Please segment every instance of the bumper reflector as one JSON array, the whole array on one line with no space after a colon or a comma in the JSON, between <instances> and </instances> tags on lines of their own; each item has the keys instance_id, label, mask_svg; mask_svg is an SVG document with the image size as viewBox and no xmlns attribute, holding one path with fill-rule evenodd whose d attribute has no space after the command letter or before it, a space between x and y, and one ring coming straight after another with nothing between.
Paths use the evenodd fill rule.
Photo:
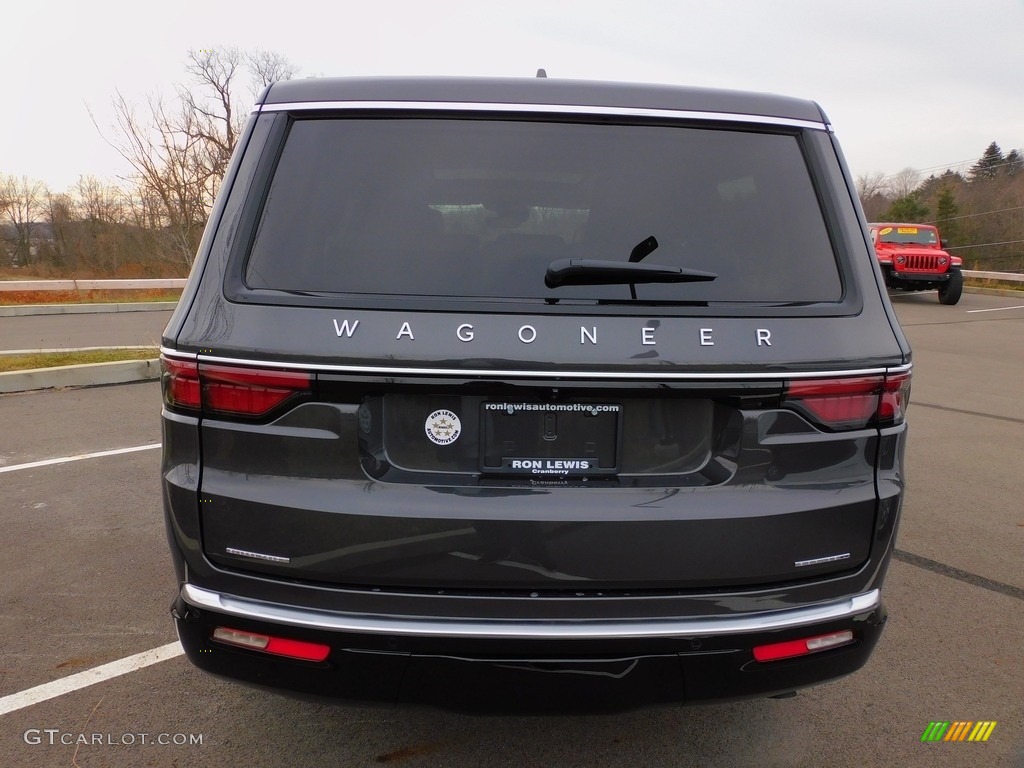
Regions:
<instances>
[{"instance_id":1,"label":"bumper reflector","mask_svg":"<svg viewBox=\"0 0 1024 768\"><path fill-rule=\"evenodd\" d=\"M830 634L753 647L753 654L756 660L760 662L772 661L804 655L845 645L853 642L853 632L848 630Z\"/></svg>"},{"instance_id":2,"label":"bumper reflector","mask_svg":"<svg viewBox=\"0 0 1024 768\"><path fill-rule=\"evenodd\" d=\"M224 627L217 627L214 631L212 636L214 640L240 647L285 657L316 662L325 661L331 649L326 645L247 632Z\"/></svg>"}]
</instances>

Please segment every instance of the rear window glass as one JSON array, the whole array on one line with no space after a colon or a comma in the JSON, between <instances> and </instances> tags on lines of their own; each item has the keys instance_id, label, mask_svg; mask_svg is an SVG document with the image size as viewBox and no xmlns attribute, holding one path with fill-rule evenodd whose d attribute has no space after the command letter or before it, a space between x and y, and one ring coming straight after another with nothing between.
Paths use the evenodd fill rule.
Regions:
<instances>
[{"instance_id":1,"label":"rear window glass","mask_svg":"<svg viewBox=\"0 0 1024 768\"><path fill-rule=\"evenodd\" d=\"M687 127L496 120L490 119L297 119L289 129L244 271L248 288L341 294L590 302L631 300L629 284L545 286L545 271L554 260L570 258L627 261L634 247L654 235L659 246L642 259L644 264L675 266L717 273L714 282L635 285L636 297L643 302L704 302L805 303L840 301L843 288L823 217L797 138L791 135Z\"/></svg>"}]
</instances>

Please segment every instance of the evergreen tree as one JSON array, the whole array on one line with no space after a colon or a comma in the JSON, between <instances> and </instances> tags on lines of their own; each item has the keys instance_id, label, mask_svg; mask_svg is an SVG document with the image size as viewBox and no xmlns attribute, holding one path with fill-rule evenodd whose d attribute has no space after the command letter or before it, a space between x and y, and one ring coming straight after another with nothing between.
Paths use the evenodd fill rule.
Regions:
<instances>
[{"instance_id":1,"label":"evergreen tree","mask_svg":"<svg viewBox=\"0 0 1024 768\"><path fill-rule=\"evenodd\" d=\"M988 180L995 178L1007 161L997 143L994 140L986 149L979 161L972 166L970 170L971 181Z\"/></svg>"},{"instance_id":2,"label":"evergreen tree","mask_svg":"<svg viewBox=\"0 0 1024 768\"><path fill-rule=\"evenodd\" d=\"M887 221L912 223L922 221L927 217L929 210L921 201L918 191L914 191L895 200L882 218Z\"/></svg>"},{"instance_id":3,"label":"evergreen tree","mask_svg":"<svg viewBox=\"0 0 1024 768\"><path fill-rule=\"evenodd\" d=\"M952 188L948 186L943 186L939 194L936 205L936 222L942 237L952 243L958 239L959 232L958 221L953 219L959 214L959 207L956 202Z\"/></svg>"},{"instance_id":4,"label":"evergreen tree","mask_svg":"<svg viewBox=\"0 0 1024 768\"><path fill-rule=\"evenodd\" d=\"M1009 176L1013 176L1024 173L1024 157L1019 153L1017 149L1012 149L1005 157L1005 173Z\"/></svg>"}]
</instances>

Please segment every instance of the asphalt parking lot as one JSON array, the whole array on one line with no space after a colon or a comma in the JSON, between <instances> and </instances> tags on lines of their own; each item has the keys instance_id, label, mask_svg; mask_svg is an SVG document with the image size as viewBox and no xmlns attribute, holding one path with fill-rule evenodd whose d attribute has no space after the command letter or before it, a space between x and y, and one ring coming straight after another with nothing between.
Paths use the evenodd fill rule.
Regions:
<instances>
[{"instance_id":1,"label":"asphalt parking lot","mask_svg":"<svg viewBox=\"0 0 1024 768\"><path fill-rule=\"evenodd\" d=\"M604 717L499 718L311 704L236 686L201 674L176 652L169 607L176 586L165 541L159 493L159 386L154 383L0 396L0 562L4 563L0 600L0 766L200 766L213 765L588 766L1024 766L1024 347L1024 299L967 294L955 308L939 305L933 293L893 298L915 353L908 463L909 489L895 558L884 591L891 619L869 666L853 677L800 693L796 698L656 710ZM921 743L920 738L930 721L997 721L985 743ZM84 687L80 675L124 659L116 676ZM53 696L40 701L37 687L50 683ZM134 656L162 648L162 661Z\"/></svg>"},{"instance_id":2,"label":"asphalt parking lot","mask_svg":"<svg viewBox=\"0 0 1024 768\"><path fill-rule=\"evenodd\" d=\"M159 346L162 331L172 313L168 310L143 312L35 315L2 318L3 333L0 337L0 350L62 349L95 346Z\"/></svg>"}]
</instances>

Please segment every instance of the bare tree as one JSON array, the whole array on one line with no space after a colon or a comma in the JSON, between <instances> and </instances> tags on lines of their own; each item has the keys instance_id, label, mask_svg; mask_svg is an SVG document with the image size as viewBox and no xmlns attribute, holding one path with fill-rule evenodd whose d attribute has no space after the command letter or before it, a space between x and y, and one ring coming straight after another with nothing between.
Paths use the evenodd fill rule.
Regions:
<instances>
[{"instance_id":1,"label":"bare tree","mask_svg":"<svg viewBox=\"0 0 1024 768\"><path fill-rule=\"evenodd\" d=\"M299 72L299 68L294 65L284 57L272 51L258 49L245 55L246 65L252 74L254 90L251 95L254 101L262 89L278 80L290 80Z\"/></svg>"},{"instance_id":2,"label":"bare tree","mask_svg":"<svg viewBox=\"0 0 1024 768\"><path fill-rule=\"evenodd\" d=\"M856 178L855 182L861 204L868 221L878 220L891 203L889 178L882 171L873 173L860 175Z\"/></svg>"},{"instance_id":3,"label":"bare tree","mask_svg":"<svg viewBox=\"0 0 1024 768\"><path fill-rule=\"evenodd\" d=\"M161 256L190 266L217 192L243 128L247 113L238 102L238 81L244 69L250 74L250 85L264 86L269 81L291 77L297 70L278 54L265 51L245 53L236 48L189 50L187 68L191 83L176 87L177 99L171 106L155 96L148 99L148 114L140 118L131 103L119 92L114 102L118 139L111 143L132 166L136 173L133 217L141 223L158 224L166 236L156 239Z\"/></svg>"},{"instance_id":4,"label":"bare tree","mask_svg":"<svg viewBox=\"0 0 1024 768\"><path fill-rule=\"evenodd\" d=\"M888 191L891 197L896 198L903 198L908 196L918 188L921 182L921 176L920 172L910 167L907 167L889 177L888 186Z\"/></svg>"},{"instance_id":5,"label":"bare tree","mask_svg":"<svg viewBox=\"0 0 1024 768\"><path fill-rule=\"evenodd\" d=\"M69 267L72 255L72 243L73 237L72 230L77 217L75 204L70 194L48 192L45 199L44 218L50 229L50 237L45 246L45 253L51 263L58 268Z\"/></svg>"},{"instance_id":6,"label":"bare tree","mask_svg":"<svg viewBox=\"0 0 1024 768\"><path fill-rule=\"evenodd\" d=\"M28 265L32 263L36 250L33 240L33 233L37 226L36 221L41 214L44 208L47 191L43 183L24 176L5 175L0 178L0 212L9 225L10 237L10 250L14 263L21 265Z\"/></svg>"},{"instance_id":7,"label":"bare tree","mask_svg":"<svg viewBox=\"0 0 1024 768\"><path fill-rule=\"evenodd\" d=\"M161 99L154 97L148 100L149 120L141 120L130 103L119 92L114 104L120 140L115 146L136 171L135 181L141 197L160 202L159 226L168 234L167 249L162 249L161 256L190 264L208 215L219 179L215 179L209 158L211 150L199 137L198 116L184 105L168 108Z\"/></svg>"},{"instance_id":8,"label":"bare tree","mask_svg":"<svg viewBox=\"0 0 1024 768\"><path fill-rule=\"evenodd\" d=\"M105 184L95 177L91 176L81 176L73 189L73 194L77 201L77 207L80 218L88 223L117 224L125 223L125 192L117 187Z\"/></svg>"},{"instance_id":9,"label":"bare tree","mask_svg":"<svg viewBox=\"0 0 1024 768\"><path fill-rule=\"evenodd\" d=\"M862 200L874 197L877 195L885 195L889 188L887 177L884 173L879 171L871 173L858 175L856 178L855 183L858 194Z\"/></svg>"},{"instance_id":10,"label":"bare tree","mask_svg":"<svg viewBox=\"0 0 1024 768\"><path fill-rule=\"evenodd\" d=\"M187 118L180 127L189 138L201 145L205 163L213 178L222 178L244 124L244 118L236 107L235 85L234 81L243 62L243 54L236 48L189 50L187 70L197 88L178 86L178 96L183 107L183 116Z\"/></svg>"},{"instance_id":11,"label":"bare tree","mask_svg":"<svg viewBox=\"0 0 1024 768\"><path fill-rule=\"evenodd\" d=\"M178 87L178 95L185 110L193 116L191 137L204 145L207 152L207 160L212 177L219 179L223 177L244 125L246 114L239 108L236 84L240 68L248 70L250 77L250 101L254 101L263 88L278 80L291 79L299 70L285 58L276 52L259 49L249 52L243 52L234 47L219 49L189 49L186 68L197 88Z\"/></svg>"}]
</instances>

